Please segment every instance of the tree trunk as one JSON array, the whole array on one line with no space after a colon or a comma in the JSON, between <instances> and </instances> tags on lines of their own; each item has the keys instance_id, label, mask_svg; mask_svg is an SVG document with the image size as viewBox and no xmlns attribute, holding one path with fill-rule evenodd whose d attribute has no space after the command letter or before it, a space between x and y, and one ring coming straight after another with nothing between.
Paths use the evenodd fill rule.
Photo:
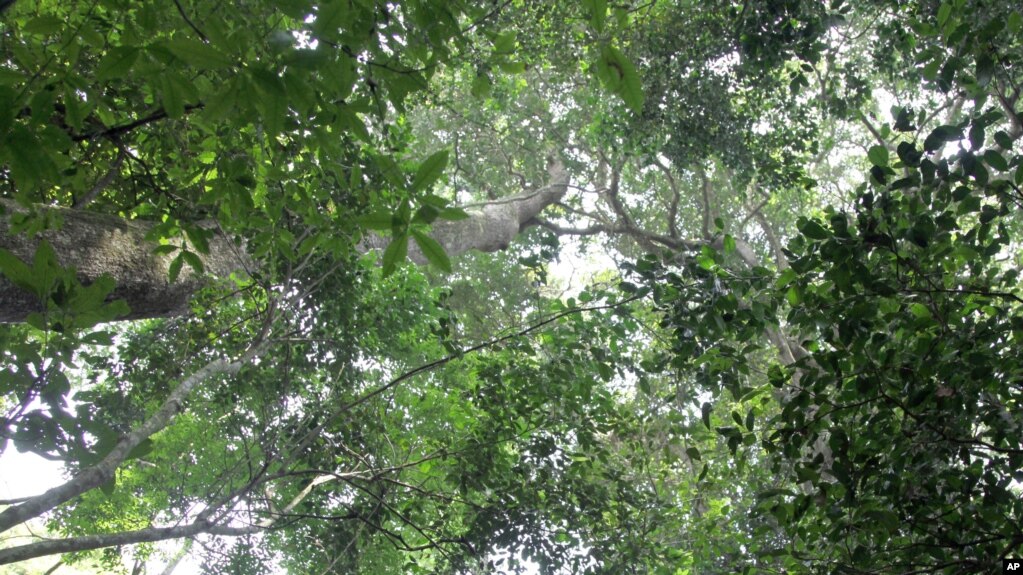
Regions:
<instances>
[{"instance_id":1,"label":"tree trunk","mask_svg":"<svg viewBox=\"0 0 1023 575\"><path fill-rule=\"evenodd\" d=\"M131 314L121 319L138 319L179 314L186 310L189 298L205 281L185 265L174 284L169 281L168 270L174 255L159 255L152 253L155 245L145 239L153 224L149 222L125 219L110 215L65 208L45 207L40 209L52 211L64 224L57 230L48 230L33 237L26 234L9 232L11 214L26 211L10 200L0 200L6 214L0 218L0 248L8 250L24 262L31 263L42 239L49 242L62 266L75 269L80 282L88 284L105 274L111 276L117 284L109 300L124 299L131 308ZM210 239L210 254L200 256L207 274L226 278L232 271L245 269L248 261L244 251L219 234ZM0 277L0 322L23 321L29 313L42 310L42 303L37 296Z\"/></svg>"},{"instance_id":2,"label":"tree trunk","mask_svg":"<svg viewBox=\"0 0 1023 575\"><path fill-rule=\"evenodd\" d=\"M209 279L196 273L186 264L175 282L169 282L169 267L174 256L153 254L154 245L144 239L154 224L149 222L125 219L110 215L58 207L45 207L40 209L51 210L64 222L60 229L46 231L34 237L9 232L11 213L25 211L12 201L0 199L0 205L7 214L0 216L0 248L8 250L24 262L31 262L42 239L51 244L62 266L75 269L80 282L87 285L105 274L114 279L117 285L109 300L124 299L130 308L130 314L121 318L127 320L178 315L187 311L189 299ZM561 162L554 162L549 171L550 180L546 186L482 204L465 207L470 218L459 221L439 221L434 224L432 235L445 249L450 257L474 249L487 252L502 250L547 206L559 200L568 188L569 176ZM200 256L207 276L226 278L233 272L244 272L253 268L253 263L242 248L218 232L210 241L209 254ZM29 313L43 309L39 298L0 276L0 322L22 322ZM362 250L377 249L386 245L388 238L371 236L358 247ZM410 245L409 256L415 263L425 263L425 259L415 245Z\"/></svg>"}]
</instances>

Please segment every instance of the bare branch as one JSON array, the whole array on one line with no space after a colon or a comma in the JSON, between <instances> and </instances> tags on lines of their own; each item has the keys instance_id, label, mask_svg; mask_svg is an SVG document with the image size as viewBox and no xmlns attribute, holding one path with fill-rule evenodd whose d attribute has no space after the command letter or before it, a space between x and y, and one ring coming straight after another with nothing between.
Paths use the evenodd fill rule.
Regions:
<instances>
[{"instance_id":1,"label":"bare branch","mask_svg":"<svg viewBox=\"0 0 1023 575\"><path fill-rule=\"evenodd\" d=\"M711 218L710 211L710 182L705 169L701 164L699 171L699 176L701 180L702 206L702 224L701 231L703 239L710 239L712 236L710 232L710 222Z\"/></svg>"},{"instance_id":2,"label":"bare branch","mask_svg":"<svg viewBox=\"0 0 1023 575\"><path fill-rule=\"evenodd\" d=\"M672 193L672 197L669 206L667 217L667 228L670 237L679 239L680 235L677 225L677 217L681 196L676 180L669 167L655 157L653 162L655 166L659 168L667 180Z\"/></svg>"}]
</instances>

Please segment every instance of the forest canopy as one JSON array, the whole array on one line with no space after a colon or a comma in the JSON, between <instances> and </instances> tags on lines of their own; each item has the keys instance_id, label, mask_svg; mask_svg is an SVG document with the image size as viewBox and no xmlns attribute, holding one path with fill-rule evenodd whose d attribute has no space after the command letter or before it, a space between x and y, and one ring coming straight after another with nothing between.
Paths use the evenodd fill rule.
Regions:
<instances>
[{"instance_id":1,"label":"forest canopy","mask_svg":"<svg viewBox=\"0 0 1023 575\"><path fill-rule=\"evenodd\" d=\"M26 573L96 567L104 572L169 574L185 557L208 573L644 573L671 575L726 573L984 573L1023 553L1023 308L1021 304L1023 12L1016 2L985 0L442 1L314 0L1 0L0 22L0 450L57 462L66 473L57 487L0 502L0 565Z\"/></svg>"}]
</instances>

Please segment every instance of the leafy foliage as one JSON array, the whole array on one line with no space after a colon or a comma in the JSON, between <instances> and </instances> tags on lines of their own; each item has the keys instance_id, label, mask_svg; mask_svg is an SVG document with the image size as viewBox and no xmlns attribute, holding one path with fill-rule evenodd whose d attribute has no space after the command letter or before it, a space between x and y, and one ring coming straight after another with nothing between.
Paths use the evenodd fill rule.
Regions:
<instances>
[{"instance_id":1,"label":"leafy foliage","mask_svg":"<svg viewBox=\"0 0 1023 575\"><path fill-rule=\"evenodd\" d=\"M0 529L41 516L55 541L0 549L0 563L46 553L71 553L64 561L98 558L111 571L160 559L162 539L229 540L224 552L202 556L207 572L463 573L771 573L986 572L1022 551L1020 375L1019 209L1023 182L1019 9L1005 2L687 2L309 2L41 2L18 1L0 14L0 240L35 242L32 259L0 247L2 280L40 300L24 324L0 326L0 445L60 461L72 475L62 489L0 510ZM171 286L203 273L224 244L239 253L239 272L193 294L187 315L116 324L128 311L109 276L85 282L48 240L69 228L48 204L134 222L148 230L144 251L164 258ZM521 237L503 253L452 257L433 232L457 224L518 230ZM569 169L571 188L526 222L505 217L552 186L551 165ZM564 286L564 267L595 251L618 266ZM410 256L432 264L427 270L404 265Z\"/></svg>"}]
</instances>

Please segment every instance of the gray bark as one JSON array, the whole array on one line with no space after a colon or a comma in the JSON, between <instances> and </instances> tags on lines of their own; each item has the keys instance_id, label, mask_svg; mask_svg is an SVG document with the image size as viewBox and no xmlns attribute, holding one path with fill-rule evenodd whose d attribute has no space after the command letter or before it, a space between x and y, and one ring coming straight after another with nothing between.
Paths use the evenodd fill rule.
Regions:
<instances>
[{"instance_id":1,"label":"gray bark","mask_svg":"<svg viewBox=\"0 0 1023 575\"><path fill-rule=\"evenodd\" d=\"M117 285L109 300L125 299L131 308L131 314L120 319L139 319L179 314L186 309L190 296L207 281L185 264L176 282L170 283L168 271L174 255L157 255L153 253L154 243L144 240L153 223L124 219L116 216L66 208L44 207L39 209L54 211L63 224L58 230L48 230L35 236L10 233L10 215L25 210L10 200L0 200L0 204L7 213L0 218L0 246L27 263L32 263L37 248L43 239L51 244L61 265L75 269L80 282L88 284L105 274L111 276ZM200 255L206 272L212 276L227 277L232 271L245 269L250 264L243 250L219 233L210 240L210 254ZM20 288L0 276L0 322L23 321L29 313L42 310L41 302L36 295Z\"/></svg>"},{"instance_id":2,"label":"gray bark","mask_svg":"<svg viewBox=\"0 0 1023 575\"><path fill-rule=\"evenodd\" d=\"M251 270L253 265L241 247L219 233L210 240L210 254L200 255L204 265L204 275L195 274L186 264L175 282L170 283L168 271L175 254L157 255L153 253L154 245L144 239L153 223L67 208L45 207L39 209L54 210L64 223L60 230L48 230L34 237L10 233L10 213L21 210L13 201L0 199L0 206L8 213L0 217L0 247L8 250L24 262L31 262L42 238L51 243L61 266L74 268L80 281L86 285L104 275L112 276L117 286L109 300L124 299L132 310L125 320L178 315L187 311L190 297L212 277L226 278L233 272ZM473 249L488 252L504 249L547 206L558 201L566 192L569 181L567 170L557 161L550 166L548 185L494 201L465 207L470 217L462 221L435 221L432 235L445 249L450 257ZM41 303L35 295L21 289L0 276L0 322L22 322L30 312L41 310ZM379 236L369 236L358 248L364 250L383 248L389 240ZM422 264L426 261L413 242L409 249L410 260Z\"/></svg>"}]
</instances>

